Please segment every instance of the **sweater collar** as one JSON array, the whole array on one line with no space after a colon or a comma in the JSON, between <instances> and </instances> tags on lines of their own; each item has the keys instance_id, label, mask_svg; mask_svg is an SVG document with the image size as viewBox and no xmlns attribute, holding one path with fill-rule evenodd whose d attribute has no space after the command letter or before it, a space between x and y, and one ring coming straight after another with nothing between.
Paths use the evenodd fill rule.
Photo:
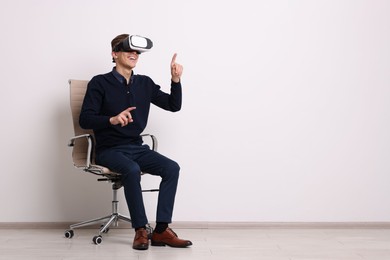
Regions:
<instances>
[{"instance_id":1,"label":"sweater collar","mask_svg":"<svg viewBox=\"0 0 390 260\"><path fill-rule=\"evenodd\" d=\"M116 67L113 67L112 72L115 78L123 85L127 85L126 79L119 73L117 72ZM130 83L132 83L133 82L134 72L133 70L130 78Z\"/></svg>"}]
</instances>

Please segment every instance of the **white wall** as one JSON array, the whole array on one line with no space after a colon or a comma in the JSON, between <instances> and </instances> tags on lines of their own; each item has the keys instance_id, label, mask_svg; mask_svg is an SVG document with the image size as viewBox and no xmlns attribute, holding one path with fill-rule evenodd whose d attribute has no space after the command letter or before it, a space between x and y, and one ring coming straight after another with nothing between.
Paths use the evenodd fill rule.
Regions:
<instances>
[{"instance_id":1,"label":"white wall","mask_svg":"<svg viewBox=\"0 0 390 260\"><path fill-rule=\"evenodd\" d=\"M169 63L173 53L178 52L178 62L184 65L184 102L182 111L174 114L152 108L148 130L159 138L161 152L177 160L182 168L174 219L178 221L390 221L390 159L390 15L390 2L385 0L297 0L187 1L173 0L161 1L87 0L48 1L4 0L0 4L0 61L2 93L0 97L2 183L0 191L0 222L58 222L79 220L104 214L110 210L110 189L108 184L96 182L94 176L81 173L73 168L67 141L73 135L69 107L68 78L89 79L96 74L111 71L110 40L119 33L148 35L155 43L154 51L142 55L136 73L149 75L165 89L169 89ZM155 195L147 194L145 198L150 218L154 220ZM144 183L153 183L157 180L149 177Z\"/></svg>"}]
</instances>

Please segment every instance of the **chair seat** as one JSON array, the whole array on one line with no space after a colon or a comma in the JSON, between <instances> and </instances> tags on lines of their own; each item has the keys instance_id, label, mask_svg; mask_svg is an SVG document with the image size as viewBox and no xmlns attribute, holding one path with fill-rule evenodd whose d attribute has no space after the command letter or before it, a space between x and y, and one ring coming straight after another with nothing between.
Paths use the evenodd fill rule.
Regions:
<instances>
[{"instance_id":1,"label":"chair seat","mask_svg":"<svg viewBox=\"0 0 390 260\"><path fill-rule=\"evenodd\" d=\"M105 167L100 165L91 165L91 169L92 168L99 170L104 174L120 175L120 174L113 172L108 168Z\"/></svg>"},{"instance_id":2,"label":"chair seat","mask_svg":"<svg viewBox=\"0 0 390 260\"><path fill-rule=\"evenodd\" d=\"M88 167L83 169L85 170L85 171L93 173L98 175L102 175L108 177L118 177L122 174L120 174L112 171L108 168L100 165L92 164Z\"/></svg>"}]
</instances>

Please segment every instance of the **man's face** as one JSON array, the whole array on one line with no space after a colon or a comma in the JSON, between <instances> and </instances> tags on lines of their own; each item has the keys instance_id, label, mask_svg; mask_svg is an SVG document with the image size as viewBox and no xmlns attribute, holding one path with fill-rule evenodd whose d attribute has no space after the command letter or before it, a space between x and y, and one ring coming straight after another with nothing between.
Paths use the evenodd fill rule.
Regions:
<instances>
[{"instance_id":1,"label":"man's face","mask_svg":"<svg viewBox=\"0 0 390 260\"><path fill-rule=\"evenodd\" d=\"M139 55L136 51L124 52L120 51L122 52L113 52L113 55L116 61L117 66L119 66L124 67L128 69L134 69L138 61Z\"/></svg>"}]
</instances>

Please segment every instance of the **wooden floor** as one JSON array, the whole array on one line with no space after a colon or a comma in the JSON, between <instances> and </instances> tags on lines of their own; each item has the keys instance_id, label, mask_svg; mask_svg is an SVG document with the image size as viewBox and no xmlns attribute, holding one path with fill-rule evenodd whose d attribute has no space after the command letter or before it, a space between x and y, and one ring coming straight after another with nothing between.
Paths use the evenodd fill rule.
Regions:
<instances>
[{"instance_id":1,"label":"wooden floor","mask_svg":"<svg viewBox=\"0 0 390 260\"><path fill-rule=\"evenodd\" d=\"M75 236L71 239L64 238L64 230L56 229L0 229L0 260L16 259L20 260L47 259L85 260L90 259L101 260L118 259L161 260L170 259L189 260L193 259L200 260L228 260L232 259L247 260L261 259L268 260L356 260L383 260L390 259L390 229L303 229L295 228L285 229L281 228L235 229L205 229L175 229L179 236L185 239L191 239L194 245L190 248L182 249L163 247L151 247L146 251L136 251L131 248L134 232L130 229L111 229L103 238L103 242L99 245L92 244L92 238L95 234L95 229L85 229L75 230Z\"/></svg>"}]
</instances>

